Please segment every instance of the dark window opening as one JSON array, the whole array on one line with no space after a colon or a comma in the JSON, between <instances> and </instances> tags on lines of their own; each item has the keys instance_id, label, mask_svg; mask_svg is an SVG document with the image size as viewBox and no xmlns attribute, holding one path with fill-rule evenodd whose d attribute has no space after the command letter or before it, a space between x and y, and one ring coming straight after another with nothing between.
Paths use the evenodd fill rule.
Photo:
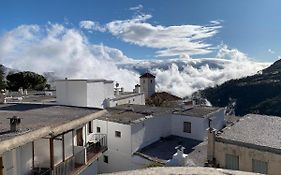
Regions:
<instances>
[{"instance_id":1,"label":"dark window opening","mask_svg":"<svg viewBox=\"0 0 281 175\"><path fill-rule=\"evenodd\" d=\"M121 135L121 132L119 131L115 131L115 137L119 137L120 139Z\"/></svg>"},{"instance_id":2,"label":"dark window opening","mask_svg":"<svg viewBox=\"0 0 281 175\"><path fill-rule=\"evenodd\" d=\"M191 133L191 122L184 122L183 131L183 132L190 133Z\"/></svg>"}]
</instances>

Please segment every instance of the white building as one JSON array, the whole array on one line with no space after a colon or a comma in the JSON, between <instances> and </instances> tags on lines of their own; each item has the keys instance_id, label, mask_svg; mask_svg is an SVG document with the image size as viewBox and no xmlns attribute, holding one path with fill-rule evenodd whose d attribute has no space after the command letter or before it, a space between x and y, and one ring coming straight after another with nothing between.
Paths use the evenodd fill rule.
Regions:
<instances>
[{"instance_id":1,"label":"white building","mask_svg":"<svg viewBox=\"0 0 281 175\"><path fill-rule=\"evenodd\" d=\"M144 94L138 91L134 92L123 92L123 88L115 88L114 92L114 82L109 80L100 80L78 79L66 79L62 80L56 80L56 93L57 103L61 105L88 107L102 108L113 107L117 105L128 104L137 104L144 105L145 103Z\"/></svg>"},{"instance_id":2,"label":"white building","mask_svg":"<svg viewBox=\"0 0 281 175\"><path fill-rule=\"evenodd\" d=\"M108 109L108 114L98 118L94 122L94 127L98 133L105 134L107 135L108 150L104 153L103 158L98 160L98 172L101 173L136 169L145 167L156 161L156 162L165 163L165 161L160 161L152 156L148 153L142 150L150 145L155 143L162 139L170 136L177 140L178 138L183 139L187 138L193 141L193 139L199 143L207 136L207 130L209 124L215 128L220 129L224 126L224 109L220 108L204 107L195 107L187 109L180 109L176 110L169 108L151 107L139 105L123 105ZM157 150L152 150L152 154L157 153Z\"/></svg>"},{"instance_id":3,"label":"white building","mask_svg":"<svg viewBox=\"0 0 281 175\"><path fill-rule=\"evenodd\" d=\"M152 96L155 92L155 76L149 73L146 73L140 76L140 84L141 92L145 94L145 98Z\"/></svg>"},{"instance_id":4,"label":"white building","mask_svg":"<svg viewBox=\"0 0 281 175\"><path fill-rule=\"evenodd\" d=\"M105 113L105 111L95 109L60 106L54 105L32 104L0 104L0 111L0 173L2 175L27 175L31 174L58 175L70 175L75 174L92 175L97 173L97 160L107 148L107 140L105 134L95 133L93 130L93 120Z\"/></svg>"}]
</instances>

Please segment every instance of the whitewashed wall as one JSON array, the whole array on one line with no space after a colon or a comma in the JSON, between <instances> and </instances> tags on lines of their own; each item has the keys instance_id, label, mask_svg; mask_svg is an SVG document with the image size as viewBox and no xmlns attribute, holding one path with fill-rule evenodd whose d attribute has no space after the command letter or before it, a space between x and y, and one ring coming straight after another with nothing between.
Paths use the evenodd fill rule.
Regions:
<instances>
[{"instance_id":1,"label":"whitewashed wall","mask_svg":"<svg viewBox=\"0 0 281 175\"><path fill-rule=\"evenodd\" d=\"M107 96L108 98L108 93L106 92L107 88L105 87L104 82L90 82L88 83L87 84L87 107L94 107L103 108L104 103L104 99L105 100ZM112 90L113 92L113 87Z\"/></svg>"},{"instance_id":2,"label":"whitewashed wall","mask_svg":"<svg viewBox=\"0 0 281 175\"><path fill-rule=\"evenodd\" d=\"M211 127L216 129L218 130L222 129L225 125L224 116L225 118L224 111L225 113L224 109L221 109L221 110L213 114L213 116L211 118Z\"/></svg>"},{"instance_id":3,"label":"whitewashed wall","mask_svg":"<svg viewBox=\"0 0 281 175\"><path fill-rule=\"evenodd\" d=\"M172 117L171 125L172 135L174 135L182 137L189 138L197 140L204 140L205 132L205 123L206 119L198 117L194 117L182 115L177 115L173 114ZM189 133L183 132L183 123L185 122L191 122L191 133Z\"/></svg>"},{"instance_id":4,"label":"whitewashed wall","mask_svg":"<svg viewBox=\"0 0 281 175\"><path fill-rule=\"evenodd\" d=\"M125 104L130 104L145 105L145 98L143 93L141 94L137 94L134 96L129 97L120 99L118 100L114 100L114 99L110 101L110 107L112 107Z\"/></svg>"},{"instance_id":5,"label":"whitewashed wall","mask_svg":"<svg viewBox=\"0 0 281 175\"><path fill-rule=\"evenodd\" d=\"M160 139L160 137L166 137L170 135L171 135L171 119L169 115L164 115L160 117L154 117L132 125L131 131L132 135L132 153Z\"/></svg>"},{"instance_id":6,"label":"whitewashed wall","mask_svg":"<svg viewBox=\"0 0 281 175\"><path fill-rule=\"evenodd\" d=\"M62 105L77 106L86 107L87 105L87 86L86 81L56 81L56 97L57 103Z\"/></svg>"}]
</instances>

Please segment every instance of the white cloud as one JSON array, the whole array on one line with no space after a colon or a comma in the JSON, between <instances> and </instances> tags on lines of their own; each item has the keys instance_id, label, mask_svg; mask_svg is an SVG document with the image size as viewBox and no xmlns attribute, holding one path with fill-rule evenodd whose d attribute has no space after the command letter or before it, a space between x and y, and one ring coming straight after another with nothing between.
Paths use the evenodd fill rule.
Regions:
<instances>
[{"instance_id":1,"label":"white cloud","mask_svg":"<svg viewBox=\"0 0 281 175\"><path fill-rule=\"evenodd\" d=\"M270 63L260 63L255 61L236 49L230 49L225 45L219 49L216 58L187 59L173 59L167 60L145 61L141 61L137 63L123 65L126 69L145 72L145 71L149 70L156 75L157 89L160 91L167 91L175 94L180 96L184 96L189 95L198 90L203 89L210 86L214 86L222 83L226 81L231 79L235 79L243 77L254 74L261 70L270 65Z\"/></svg>"},{"instance_id":2,"label":"white cloud","mask_svg":"<svg viewBox=\"0 0 281 175\"><path fill-rule=\"evenodd\" d=\"M133 89L134 84L138 83L138 74L134 72L119 68L116 66L116 62L126 62L131 59L127 57L119 50L101 45L93 45L88 42L86 37L79 31L75 29L69 29L57 24L50 24L46 26L28 25L20 26L0 36L0 56L2 64L3 64L9 67L21 70L31 70L39 73L48 72L55 72L59 77L80 78L103 78L115 80L127 89Z\"/></svg>"},{"instance_id":3,"label":"white cloud","mask_svg":"<svg viewBox=\"0 0 281 175\"><path fill-rule=\"evenodd\" d=\"M159 49L156 53L157 56L178 56L183 54L190 55L200 55L209 53L213 50L212 45L204 41L218 33L221 27L219 21L212 21L210 25L203 26L201 25L186 25L172 26L152 25L146 21L153 16L146 14L142 14L134 17L134 18L127 20L118 20L107 23L106 26L107 30L113 35L123 40L123 41L141 46Z\"/></svg>"},{"instance_id":4,"label":"white cloud","mask_svg":"<svg viewBox=\"0 0 281 175\"><path fill-rule=\"evenodd\" d=\"M139 11L143 9L143 5L140 4L134 7L130 7L129 10L135 11Z\"/></svg>"},{"instance_id":5,"label":"white cloud","mask_svg":"<svg viewBox=\"0 0 281 175\"><path fill-rule=\"evenodd\" d=\"M180 96L186 96L197 90L220 83L233 78L237 78L253 74L269 65L268 63L258 63L236 49L230 49L224 45L219 50L216 58L202 59L191 59L187 53L181 53L181 58L177 59L157 60L141 60L139 61L129 58L118 49L107 47L102 44L98 45L91 44L83 32L77 29L67 28L59 24L49 24L45 26L31 25L22 25L5 33L0 36L0 55L1 63L12 68L23 70L31 70L39 73L48 72L55 72L59 77L80 78L102 78L116 80L128 90L132 89L135 84L138 83L139 72L150 71L156 75L157 86L157 90L170 92Z\"/></svg>"},{"instance_id":6,"label":"white cloud","mask_svg":"<svg viewBox=\"0 0 281 175\"><path fill-rule=\"evenodd\" d=\"M79 23L80 27L80 28L85 29L90 31L94 31L105 32L106 30L106 28L98 23L99 22L95 22L90 20L84 20L86 21L82 21Z\"/></svg>"},{"instance_id":7,"label":"white cloud","mask_svg":"<svg viewBox=\"0 0 281 175\"><path fill-rule=\"evenodd\" d=\"M273 49L268 49L268 52L272 54L275 54L275 51L271 50Z\"/></svg>"}]
</instances>

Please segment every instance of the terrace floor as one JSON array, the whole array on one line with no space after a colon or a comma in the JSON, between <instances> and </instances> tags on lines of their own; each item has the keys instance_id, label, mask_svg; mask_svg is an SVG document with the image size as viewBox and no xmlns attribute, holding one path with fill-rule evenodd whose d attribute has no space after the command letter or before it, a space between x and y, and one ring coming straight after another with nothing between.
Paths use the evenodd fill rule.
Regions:
<instances>
[{"instance_id":1,"label":"terrace floor","mask_svg":"<svg viewBox=\"0 0 281 175\"><path fill-rule=\"evenodd\" d=\"M185 147L184 153L189 155L190 160L191 164L196 165L204 165L205 159L208 156L204 155L207 154L205 150L206 144L206 142L204 142L192 139L175 136L170 136L165 138L164 138L157 141L145 147L139 151L138 152L142 154L158 160L166 161L172 158L176 151L175 147L179 146L177 145L183 145L181 146Z\"/></svg>"}]
</instances>

